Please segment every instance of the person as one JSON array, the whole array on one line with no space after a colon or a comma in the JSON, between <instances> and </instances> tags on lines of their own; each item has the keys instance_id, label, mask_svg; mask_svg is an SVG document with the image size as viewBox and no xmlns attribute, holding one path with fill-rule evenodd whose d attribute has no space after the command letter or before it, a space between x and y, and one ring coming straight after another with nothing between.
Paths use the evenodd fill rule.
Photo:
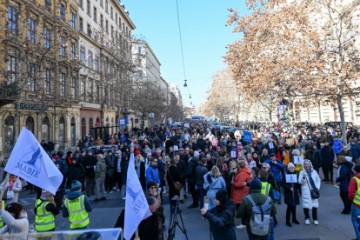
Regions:
<instances>
[{"instance_id":1,"label":"person","mask_svg":"<svg viewBox=\"0 0 360 240\"><path fill-rule=\"evenodd\" d=\"M4 210L2 204L0 206L0 216L3 220L6 225L5 227L1 228L0 234L6 234L4 233L15 234L21 234L25 235L28 234L29 230L29 223L27 214L25 208L20 204L16 202L13 202L7 205L6 206Z\"/></svg>"},{"instance_id":2,"label":"person","mask_svg":"<svg viewBox=\"0 0 360 240\"><path fill-rule=\"evenodd\" d=\"M249 188L246 184L251 181L250 180L251 172L246 166L245 160L241 160L238 165L239 170L237 172L234 177L232 185L232 189L231 198L234 202L236 205L237 210L240 206L244 197L249 194ZM244 223L245 223L244 219L242 219L242 224L241 224L235 227L238 229L244 229L245 227Z\"/></svg>"},{"instance_id":3,"label":"person","mask_svg":"<svg viewBox=\"0 0 360 240\"><path fill-rule=\"evenodd\" d=\"M6 189L4 195L4 199L6 199L6 202L9 203L14 202L18 202L19 196L19 194L22 189L22 184L20 178L13 174L10 174L9 177L8 181L6 184ZM3 185L3 183L1 183L1 189Z\"/></svg>"},{"instance_id":4,"label":"person","mask_svg":"<svg viewBox=\"0 0 360 240\"><path fill-rule=\"evenodd\" d=\"M84 166L80 163L79 163L78 159L74 158L71 165L69 165L67 174L68 186L70 189L71 182L75 180L76 180L84 184L85 176L85 170Z\"/></svg>"},{"instance_id":5,"label":"person","mask_svg":"<svg viewBox=\"0 0 360 240\"><path fill-rule=\"evenodd\" d=\"M273 189L278 191L278 192L280 195L280 196L277 201L278 201L279 204L281 204L281 193L280 188L282 180L283 171L285 168L285 167L281 161L276 158L276 154L275 153L271 153L270 155L270 159L265 161L266 164L267 162L270 166L270 171L272 172L275 179L275 185Z\"/></svg>"},{"instance_id":6,"label":"person","mask_svg":"<svg viewBox=\"0 0 360 240\"><path fill-rule=\"evenodd\" d=\"M296 217L296 206L299 205L300 200L299 197L299 185L296 180L296 182L291 182L293 181L287 182L286 179L285 177L282 182L282 186L284 190L284 201L287 206L286 213L286 225L290 227L292 227L292 225L290 221L290 218L292 218L292 223L299 224L299 222ZM286 174L293 174L295 177L295 181L297 178L296 173L296 169L294 164L290 162L287 167L287 171Z\"/></svg>"},{"instance_id":7,"label":"person","mask_svg":"<svg viewBox=\"0 0 360 240\"><path fill-rule=\"evenodd\" d=\"M195 182L195 186L197 190L197 194L199 202L199 206L201 209L204 205L204 199L203 199L206 194L206 192L204 188L203 189L204 181L204 176L208 171L206 165L207 165L207 161L204 154L199 157L199 165L196 167L195 172L195 177L196 181Z\"/></svg>"},{"instance_id":8,"label":"person","mask_svg":"<svg viewBox=\"0 0 360 240\"><path fill-rule=\"evenodd\" d=\"M156 154L157 153L153 154L152 153L151 162L150 166L146 169L146 184L151 181L155 181L158 185L159 187L160 185L160 180L158 166L158 158Z\"/></svg>"},{"instance_id":9,"label":"person","mask_svg":"<svg viewBox=\"0 0 360 240\"><path fill-rule=\"evenodd\" d=\"M213 166L210 172L205 175L204 178L204 189L208 191L206 195L209 199L209 205L208 209L212 209L212 208L216 207L215 201L215 197L217 192L222 189L226 189L226 184L224 179L221 174L219 169L217 166Z\"/></svg>"},{"instance_id":10,"label":"person","mask_svg":"<svg viewBox=\"0 0 360 240\"><path fill-rule=\"evenodd\" d=\"M231 240L236 240L235 226L234 222L235 210L235 206L233 202L228 198L228 194L225 189L221 189L216 192L215 199L215 207L211 209L202 208L200 211L202 216L207 219L210 223L210 230L213 236L213 240L224 240L222 239Z\"/></svg>"},{"instance_id":11,"label":"person","mask_svg":"<svg viewBox=\"0 0 360 240\"><path fill-rule=\"evenodd\" d=\"M356 165L354 168L355 174L356 172L355 177L351 178L348 189L348 197L351 202L352 202L351 211L351 218L354 229L355 230L356 238L358 240L360 239L360 224L359 220L360 212L360 165Z\"/></svg>"},{"instance_id":12,"label":"person","mask_svg":"<svg viewBox=\"0 0 360 240\"><path fill-rule=\"evenodd\" d=\"M43 190L41 195L40 198L35 201L34 213L35 215L35 231L40 232L55 231L55 216L59 214L60 212L56 206L55 204L54 197L51 193L45 190Z\"/></svg>"},{"instance_id":13,"label":"person","mask_svg":"<svg viewBox=\"0 0 360 240\"><path fill-rule=\"evenodd\" d=\"M301 200L304 213L305 217L305 224L308 225L310 224L310 219L309 210L312 209L312 214L313 222L316 226L317 225L319 224L317 210L319 206L319 202L318 199L313 199L311 195L311 191L315 186L320 191L321 181L318 174L317 173L313 168L310 160L305 159L303 165L303 169L299 172L298 182L301 186Z\"/></svg>"},{"instance_id":14,"label":"person","mask_svg":"<svg viewBox=\"0 0 360 240\"><path fill-rule=\"evenodd\" d=\"M102 200L106 200L105 193L105 186L106 168L105 158L104 158L103 154L97 154L97 160L95 172L95 180L96 184L95 191L96 195L95 202L101 201Z\"/></svg>"},{"instance_id":15,"label":"person","mask_svg":"<svg viewBox=\"0 0 360 240\"><path fill-rule=\"evenodd\" d=\"M353 174L352 169L353 165L351 162L347 161L345 156L341 155L340 154L337 158L339 168L338 168L336 180L339 184L340 196L343 203L344 207L343 211L340 213L345 214L350 214L351 210L351 202L348 197L348 189L350 181L353 176Z\"/></svg>"},{"instance_id":16,"label":"person","mask_svg":"<svg viewBox=\"0 0 360 240\"><path fill-rule=\"evenodd\" d=\"M174 159L170 159L170 167L168 168L167 175L167 181L169 185L169 198L171 207L175 207L176 205L176 200L174 200L175 195L176 196L180 197L180 190L175 188L175 187L174 183L178 182L182 182L182 176L177 166L176 160Z\"/></svg>"},{"instance_id":17,"label":"person","mask_svg":"<svg viewBox=\"0 0 360 240\"><path fill-rule=\"evenodd\" d=\"M159 189L156 182L152 181L150 181L147 185L147 190L146 197L152 197L156 198L159 202L159 206L156 212L158 216L158 220L159 236L159 240L165 239L164 238L164 228L165 220L164 207L162 206L161 199L159 192Z\"/></svg>"},{"instance_id":18,"label":"person","mask_svg":"<svg viewBox=\"0 0 360 240\"><path fill-rule=\"evenodd\" d=\"M199 206L197 192L196 193L195 182L196 182L195 173L196 168L198 165L198 159L194 156L194 152L191 148L191 150L189 150L189 155L190 157L188 163L187 170L186 174L188 182L188 187L192 196L192 199L193 203L187 208L196 208Z\"/></svg>"},{"instance_id":19,"label":"person","mask_svg":"<svg viewBox=\"0 0 360 240\"><path fill-rule=\"evenodd\" d=\"M151 196L146 198L147 202L149 206L149 210L153 214L147 218L142 220L139 225L137 230L138 230L136 234L135 232L131 238L131 239L138 240L160 240L159 236L158 219L159 215L158 217L157 211L160 205L158 198L152 197ZM124 228L125 211L125 207L121 212L114 226L114 228Z\"/></svg>"},{"instance_id":20,"label":"person","mask_svg":"<svg viewBox=\"0 0 360 240\"><path fill-rule=\"evenodd\" d=\"M86 195L81 194L82 187L81 182L74 180L71 185L71 190L64 202L62 210L62 214L64 218L69 218L70 226L70 230L81 229L86 229L90 222L88 213L92 211L92 207Z\"/></svg>"},{"instance_id":21,"label":"person","mask_svg":"<svg viewBox=\"0 0 360 240\"><path fill-rule=\"evenodd\" d=\"M270 236L272 229L269 232L267 236L263 237L258 237L260 236L255 235L251 232L250 221L250 220L252 216L252 208L253 206L247 196L243 200L243 202L237 210L236 215L236 216L241 218L245 221L247 232L249 239L250 240L268 240ZM262 205L267 201L269 197L268 197L261 193L261 189L262 185L259 179L255 178L251 181L250 186L250 197L252 198L256 205ZM276 214L276 208L272 200L270 198L271 211L271 217L274 217Z\"/></svg>"},{"instance_id":22,"label":"person","mask_svg":"<svg viewBox=\"0 0 360 240\"><path fill-rule=\"evenodd\" d=\"M324 148L323 148L320 150L322 162L322 168L324 177L323 181L326 183L333 183L333 162L335 158L335 153L333 149L330 146L328 141L327 140L324 144Z\"/></svg>"},{"instance_id":23,"label":"person","mask_svg":"<svg viewBox=\"0 0 360 240\"><path fill-rule=\"evenodd\" d=\"M246 163L248 168L251 169L254 167L257 167L257 165L255 161L254 162L253 157L251 153L247 153L246 156Z\"/></svg>"},{"instance_id":24,"label":"person","mask_svg":"<svg viewBox=\"0 0 360 240\"><path fill-rule=\"evenodd\" d=\"M92 195L94 195L95 187L95 173L96 159L93 155L93 151L92 150L88 150L87 152L87 156L85 157L85 161L84 166L86 171L85 174L86 193L89 198Z\"/></svg>"}]
</instances>

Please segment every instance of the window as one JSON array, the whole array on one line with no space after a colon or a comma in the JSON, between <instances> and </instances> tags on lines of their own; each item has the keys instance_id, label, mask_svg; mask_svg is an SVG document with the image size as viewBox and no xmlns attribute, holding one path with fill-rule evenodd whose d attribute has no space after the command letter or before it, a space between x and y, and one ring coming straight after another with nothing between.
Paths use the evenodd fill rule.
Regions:
<instances>
[{"instance_id":1,"label":"window","mask_svg":"<svg viewBox=\"0 0 360 240\"><path fill-rule=\"evenodd\" d=\"M51 7L52 3L51 0L45 0L45 6L46 10L51 11Z\"/></svg>"},{"instance_id":2,"label":"window","mask_svg":"<svg viewBox=\"0 0 360 240\"><path fill-rule=\"evenodd\" d=\"M141 54L141 49L143 48L139 47L138 48L138 54Z\"/></svg>"},{"instance_id":3,"label":"window","mask_svg":"<svg viewBox=\"0 0 360 240\"><path fill-rule=\"evenodd\" d=\"M107 14L108 12L108 0L105 0L105 10Z\"/></svg>"},{"instance_id":4,"label":"window","mask_svg":"<svg viewBox=\"0 0 360 240\"><path fill-rule=\"evenodd\" d=\"M52 82L52 76L51 69L47 68L45 70L45 93L47 94L51 94L52 92L52 85L51 80Z\"/></svg>"},{"instance_id":5,"label":"window","mask_svg":"<svg viewBox=\"0 0 360 240\"><path fill-rule=\"evenodd\" d=\"M103 7L103 0L100 0L100 6Z\"/></svg>"},{"instance_id":6,"label":"window","mask_svg":"<svg viewBox=\"0 0 360 240\"><path fill-rule=\"evenodd\" d=\"M79 5L82 9L83 7L83 0L79 0Z\"/></svg>"},{"instance_id":7,"label":"window","mask_svg":"<svg viewBox=\"0 0 360 240\"><path fill-rule=\"evenodd\" d=\"M81 96L84 101L86 100L86 82L87 81L83 80L82 79L80 88L81 94Z\"/></svg>"},{"instance_id":8,"label":"window","mask_svg":"<svg viewBox=\"0 0 360 240\"><path fill-rule=\"evenodd\" d=\"M72 43L71 46L71 52L70 56L71 60L74 60L76 57L76 43Z\"/></svg>"},{"instance_id":9,"label":"window","mask_svg":"<svg viewBox=\"0 0 360 240\"><path fill-rule=\"evenodd\" d=\"M65 73L61 73L60 76L59 86L60 90L60 96L66 96L66 75Z\"/></svg>"},{"instance_id":10,"label":"window","mask_svg":"<svg viewBox=\"0 0 360 240\"><path fill-rule=\"evenodd\" d=\"M118 22L119 28L121 31L121 20L120 16Z\"/></svg>"},{"instance_id":11,"label":"window","mask_svg":"<svg viewBox=\"0 0 360 240\"><path fill-rule=\"evenodd\" d=\"M89 0L87 0L87 13L90 17L91 15L91 5Z\"/></svg>"},{"instance_id":12,"label":"window","mask_svg":"<svg viewBox=\"0 0 360 240\"><path fill-rule=\"evenodd\" d=\"M96 87L96 102L98 102L99 104L100 100L100 87L98 84Z\"/></svg>"},{"instance_id":13,"label":"window","mask_svg":"<svg viewBox=\"0 0 360 240\"><path fill-rule=\"evenodd\" d=\"M115 17L116 25L118 25L118 15L116 11L115 13Z\"/></svg>"},{"instance_id":14,"label":"window","mask_svg":"<svg viewBox=\"0 0 360 240\"><path fill-rule=\"evenodd\" d=\"M49 49L51 46L51 31L46 27L45 26L43 31L44 39L44 48Z\"/></svg>"},{"instance_id":15,"label":"window","mask_svg":"<svg viewBox=\"0 0 360 240\"><path fill-rule=\"evenodd\" d=\"M95 57L95 69L98 73L100 70L100 59L98 55Z\"/></svg>"},{"instance_id":16,"label":"window","mask_svg":"<svg viewBox=\"0 0 360 240\"><path fill-rule=\"evenodd\" d=\"M79 21L79 31L82 31L83 33L83 20L80 16Z\"/></svg>"},{"instance_id":17,"label":"window","mask_svg":"<svg viewBox=\"0 0 360 240\"><path fill-rule=\"evenodd\" d=\"M31 18L28 18L28 23L27 36L27 40L31 42L31 43L35 43L36 26L35 20Z\"/></svg>"},{"instance_id":18,"label":"window","mask_svg":"<svg viewBox=\"0 0 360 240\"><path fill-rule=\"evenodd\" d=\"M66 18L66 8L64 3L60 3L60 19L64 20L65 22Z\"/></svg>"},{"instance_id":19,"label":"window","mask_svg":"<svg viewBox=\"0 0 360 240\"><path fill-rule=\"evenodd\" d=\"M97 21L97 9L98 8L94 7L93 12L93 19L96 23Z\"/></svg>"},{"instance_id":20,"label":"window","mask_svg":"<svg viewBox=\"0 0 360 240\"><path fill-rule=\"evenodd\" d=\"M36 67L34 63L30 63L29 65L29 69L27 70L29 70L28 74L29 76L28 89L29 91L33 91L33 92L37 91L36 82Z\"/></svg>"},{"instance_id":21,"label":"window","mask_svg":"<svg viewBox=\"0 0 360 240\"><path fill-rule=\"evenodd\" d=\"M90 24L87 24L87 34L90 38L92 34L92 33Z\"/></svg>"},{"instance_id":22,"label":"window","mask_svg":"<svg viewBox=\"0 0 360 240\"><path fill-rule=\"evenodd\" d=\"M88 67L92 69L93 69L93 55L92 51L88 51Z\"/></svg>"},{"instance_id":23,"label":"window","mask_svg":"<svg viewBox=\"0 0 360 240\"><path fill-rule=\"evenodd\" d=\"M73 29L77 28L76 27L76 13L73 11L71 11L71 23L70 24Z\"/></svg>"},{"instance_id":24,"label":"window","mask_svg":"<svg viewBox=\"0 0 360 240\"><path fill-rule=\"evenodd\" d=\"M112 20L113 18L113 7L111 5L110 10L110 14Z\"/></svg>"},{"instance_id":25,"label":"window","mask_svg":"<svg viewBox=\"0 0 360 240\"><path fill-rule=\"evenodd\" d=\"M106 26L105 27L106 33L110 33L109 32L108 20L106 20L106 25L105 23Z\"/></svg>"},{"instance_id":26,"label":"window","mask_svg":"<svg viewBox=\"0 0 360 240\"><path fill-rule=\"evenodd\" d=\"M17 24L17 12L15 8L16 7L10 6L9 5L7 9L8 13L8 31L13 34L17 34L18 25Z\"/></svg>"},{"instance_id":27,"label":"window","mask_svg":"<svg viewBox=\"0 0 360 240\"><path fill-rule=\"evenodd\" d=\"M72 78L71 87L71 91L72 97L77 98L77 79L74 75Z\"/></svg>"},{"instance_id":28,"label":"window","mask_svg":"<svg viewBox=\"0 0 360 240\"><path fill-rule=\"evenodd\" d=\"M64 36L60 36L59 40L60 48L60 56L65 56L66 54L66 38Z\"/></svg>"},{"instance_id":29,"label":"window","mask_svg":"<svg viewBox=\"0 0 360 240\"><path fill-rule=\"evenodd\" d=\"M7 81L8 83L12 83L16 81L17 75L17 62L16 58L12 56L8 56L7 59Z\"/></svg>"},{"instance_id":30,"label":"window","mask_svg":"<svg viewBox=\"0 0 360 240\"><path fill-rule=\"evenodd\" d=\"M101 13L100 16L100 25L103 30L104 24L103 20L103 16Z\"/></svg>"},{"instance_id":31,"label":"window","mask_svg":"<svg viewBox=\"0 0 360 240\"><path fill-rule=\"evenodd\" d=\"M80 49L80 62L81 64L85 64L85 49L86 48L82 47Z\"/></svg>"},{"instance_id":32,"label":"window","mask_svg":"<svg viewBox=\"0 0 360 240\"><path fill-rule=\"evenodd\" d=\"M114 28L115 27L111 26L111 36L114 37Z\"/></svg>"}]
</instances>

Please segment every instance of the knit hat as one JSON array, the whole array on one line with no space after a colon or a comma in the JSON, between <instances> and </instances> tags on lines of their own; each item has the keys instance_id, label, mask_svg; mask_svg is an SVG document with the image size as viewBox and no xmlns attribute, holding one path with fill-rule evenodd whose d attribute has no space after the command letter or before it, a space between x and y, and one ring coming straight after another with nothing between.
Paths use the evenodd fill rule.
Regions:
<instances>
[{"instance_id":1,"label":"knit hat","mask_svg":"<svg viewBox=\"0 0 360 240\"><path fill-rule=\"evenodd\" d=\"M147 189L150 189L151 187L156 186L157 188L157 183L154 181L149 181L147 184Z\"/></svg>"},{"instance_id":2,"label":"knit hat","mask_svg":"<svg viewBox=\"0 0 360 240\"><path fill-rule=\"evenodd\" d=\"M291 162L290 162L287 167L289 169L291 167L295 168L295 165Z\"/></svg>"},{"instance_id":3,"label":"knit hat","mask_svg":"<svg viewBox=\"0 0 360 240\"><path fill-rule=\"evenodd\" d=\"M360 165L356 165L354 168L354 170L356 173L360 173Z\"/></svg>"},{"instance_id":4,"label":"knit hat","mask_svg":"<svg viewBox=\"0 0 360 240\"><path fill-rule=\"evenodd\" d=\"M75 180L73 182L72 180L71 187L71 191L76 191L81 190L82 186L82 185L79 181Z\"/></svg>"},{"instance_id":5,"label":"knit hat","mask_svg":"<svg viewBox=\"0 0 360 240\"><path fill-rule=\"evenodd\" d=\"M256 178L254 178L250 183L250 191L255 190L261 190L262 185L260 180Z\"/></svg>"},{"instance_id":6,"label":"knit hat","mask_svg":"<svg viewBox=\"0 0 360 240\"><path fill-rule=\"evenodd\" d=\"M45 190L42 190L42 192L40 198L40 199L45 200L47 200L48 197L52 196L52 193L49 192Z\"/></svg>"},{"instance_id":7,"label":"knit hat","mask_svg":"<svg viewBox=\"0 0 360 240\"><path fill-rule=\"evenodd\" d=\"M135 149L134 155L136 156L140 154L141 152L141 151L137 149L136 151Z\"/></svg>"},{"instance_id":8,"label":"knit hat","mask_svg":"<svg viewBox=\"0 0 360 240\"><path fill-rule=\"evenodd\" d=\"M224 189L219 190L216 194L215 199L219 200L221 204L221 205L225 205L227 203L228 199L228 194L226 190Z\"/></svg>"},{"instance_id":9,"label":"knit hat","mask_svg":"<svg viewBox=\"0 0 360 240\"><path fill-rule=\"evenodd\" d=\"M153 152L151 155L152 158L158 158L158 156L157 152Z\"/></svg>"}]
</instances>

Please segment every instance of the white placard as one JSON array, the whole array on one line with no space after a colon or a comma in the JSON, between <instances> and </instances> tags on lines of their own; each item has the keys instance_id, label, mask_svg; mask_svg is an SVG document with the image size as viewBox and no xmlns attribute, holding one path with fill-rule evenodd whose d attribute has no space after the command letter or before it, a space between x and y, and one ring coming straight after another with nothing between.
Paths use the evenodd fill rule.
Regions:
<instances>
[{"instance_id":1,"label":"white placard","mask_svg":"<svg viewBox=\"0 0 360 240\"><path fill-rule=\"evenodd\" d=\"M269 143L269 148L272 149L274 148L273 142L271 140Z\"/></svg>"},{"instance_id":2,"label":"white placard","mask_svg":"<svg viewBox=\"0 0 360 240\"><path fill-rule=\"evenodd\" d=\"M178 151L178 146L176 145L174 145L173 149L174 147L174 151Z\"/></svg>"},{"instance_id":3,"label":"white placard","mask_svg":"<svg viewBox=\"0 0 360 240\"><path fill-rule=\"evenodd\" d=\"M303 160L301 156L294 156L294 164L303 164Z\"/></svg>"},{"instance_id":4,"label":"white placard","mask_svg":"<svg viewBox=\"0 0 360 240\"><path fill-rule=\"evenodd\" d=\"M352 157L349 156L345 156L346 160L349 162L353 161L352 160Z\"/></svg>"},{"instance_id":5,"label":"white placard","mask_svg":"<svg viewBox=\"0 0 360 240\"><path fill-rule=\"evenodd\" d=\"M295 174L287 174L285 175L286 179L286 183L297 183L297 175Z\"/></svg>"},{"instance_id":6,"label":"white placard","mask_svg":"<svg viewBox=\"0 0 360 240\"><path fill-rule=\"evenodd\" d=\"M236 158L236 151L231 151L231 158Z\"/></svg>"}]
</instances>

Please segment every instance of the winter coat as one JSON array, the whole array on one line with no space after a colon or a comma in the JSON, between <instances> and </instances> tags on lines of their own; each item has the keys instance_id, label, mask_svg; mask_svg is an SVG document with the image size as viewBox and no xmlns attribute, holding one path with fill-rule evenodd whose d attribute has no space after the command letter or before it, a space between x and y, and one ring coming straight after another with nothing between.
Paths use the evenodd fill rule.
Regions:
<instances>
[{"instance_id":1,"label":"winter coat","mask_svg":"<svg viewBox=\"0 0 360 240\"><path fill-rule=\"evenodd\" d=\"M328 167L332 165L335 157L335 154L333 149L329 147L325 147L320 150L321 154L322 162L322 167Z\"/></svg>"},{"instance_id":2,"label":"winter coat","mask_svg":"<svg viewBox=\"0 0 360 240\"><path fill-rule=\"evenodd\" d=\"M153 181L157 183L158 184L160 184L159 172L157 167L151 166L149 166L146 170L146 184L151 181Z\"/></svg>"},{"instance_id":3,"label":"winter coat","mask_svg":"<svg viewBox=\"0 0 360 240\"><path fill-rule=\"evenodd\" d=\"M348 189L348 197L351 202L352 202L355 196L356 192L358 188L357 182L355 178L356 178L360 179L360 173L358 173L354 176L356 177L351 178ZM360 205L358 205L354 203L359 209L360 207Z\"/></svg>"},{"instance_id":4,"label":"winter coat","mask_svg":"<svg viewBox=\"0 0 360 240\"><path fill-rule=\"evenodd\" d=\"M6 225L5 227L1 228L0 234L6 234L4 233L15 234L22 234L24 235L29 233L29 224L28 217L26 211L22 211L19 219L15 219L9 212L2 209L1 211L0 209L0 215Z\"/></svg>"},{"instance_id":5,"label":"winter coat","mask_svg":"<svg viewBox=\"0 0 360 240\"><path fill-rule=\"evenodd\" d=\"M18 202L19 196L20 191L21 193L22 188L22 184L20 179L18 178L20 177L16 177L16 180L14 181L12 189L13 193L13 197L10 199L8 199L7 203L14 202ZM3 183L1 183L0 188L1 191L2 189ZM6 186L8 189L9 187L9 181Z\"/></svg>"},{"instance_id":6,"label":"winter coat","mask_svg":"<svg viewBox=\"0 0 360 240\"><path fill-rule=\"evenodd\" d=\"M249 194L249 187L245 185L242 184L250 182L251 170L246 167L243 168L238 170L239 171L235 174L232 186L231 197L231 198L235 203L236 204L241 204L242 201L245 196Z\"/></svg>"},{"instance_id":7,"label":"winter coat","mask_svg":"<svg viewBox=\"0 0 360 240\"><path fill-rule=\"evenodd\" d=\"M349 187L350 181L353 176L353 174L352 170L353 164L350 162L346 162L340 165L339 164L338 173L335 181L340 183L339 190L340 188L340 192L347 192Z\"/></svg>"},{"instance_id":8,"label":"winter coat","mask_svg":"<svg viewBox=\"0 0 360 240\"><path fill-rule=\"evenodd\" d=\"M213 235L213 239L216 240L236 240L235 225L234 223L235 207L234 203L230 200L229 199L225 206L220 205L220 206L211 209L206 212L204 216L210 223L210 229Z\"/></svg>"},{"instance_id":9,"label":"winter coat","mask_svg":"<svg viewBox=\"0 0 360 240\"><path fill-rule=\"evenodd\" d=\"M70 182L70 184L73 180L77 180L83 183L85 176L85 171L84 166L78 163L77 163L69 166L67 175L68 177L68 182Z\"/></svg>"},{"instance_id":10,"label":"winter coat","mask_svg":"<svg viewBox=\"0 0 360 240\"><path fill-rule=\"evenodd\" d=\"M255 161L253 160L249 161L251 162L249 164L247 160L245 160L246 164L249 169L252 169L253 167L257 167L257 165Z\"/></svg>"},{"instance_id":11,"label":"winter coat","mask_svg":"<svg viewBox=\"0 0 360 240\"><path fill-rule=\"evenodd\" d=\"M203 186L206 191L207 189L207 193L206 195L209 199L210 200L208 209L212 209L212 208L216 207L215 203L215 199L216 193L221 189L225 189L226 191L226 184L224 178L221 176L216 178L212 177L209 178L211 178L211 182L208 181L208 175L203 177L205 178L204 186ZM208 174L210 174L209 172Z\"/></svg>"},{"instance_id":12,"label":"winter coat","mask_svg":"<svg viewBox=\"0 0 360 240\"><path fill-rule=\"evenodd\" d=\"M122 176L121 174L122 180L123 181L121 182L126 183L127 179L127 173L129 164L129 160L122 159L121 162L121 170Z\"/></svg>"},{"instance_id":13,"label":"winter coat","mask_svg":"<svg viewBox=\"0 0 360 240\"><path fill-rule=\"evenodd\" d=\"M199 187L203 187L204 183L204 176L208 171L208 169L203 165L198 165L195 170L195 184Z\"/></svg>"},{"instance_id":14,"label":"winter coat","mask_svg":"<svg viewBox=\"0 0 360 240\"><path fill-rule=\"evenodd\" d=\"M176 182L181 182L182 180L181 176L180 171L179 171L177 166L170 166L167 172L167 180L169 187L169 199L171 199L175 196L179 196L180 194L180 192L179 191L175 189L174 184Z\"/></svg>"},{"instance_id":15,"label":"winter coat","mask_svg":"<svg viewBox=\"0 0 360 240\"><path fill-rule=\"evenodd\" d=\"M286 178L283 178L281 186L283 187L284 191L284 203L290 206L294 206L299 205L300 201L299 190L300 192L300 185L297 183L286 183ZM291 173L287 171L287 174L296 174L296 172ZM293 191L291 191L291 188L293 188Z\"/></svg>"},{"instance_id":16,"label":"winter coat","mask_svg":"<svg viewBox=\"0 0 360 240\"><path fill-rule=\"evenodd\" d=\"M321 166L322 161L321 154L320 150L314 150L310 149L312 150L307 150L305 154L305 159L307 159L311 161L313 167L318 170Z\"/></svg>"},{"instance_id":17,"label":"winter coat","mask_svg":"<svg viewBox=\"0 0 360 240\"><path fill-rule=\"evenodd\" d=\"M87 156L85 157L85 161L84 165L86 172L86 176L89 177L93 177L91 178L95 177L95 173L94 166L96 166L96 161L97 161L95 157L93 155L91 156Z\"/></svg>"},{"instance_id":18,"label":"winter coat","mask_svg":"<svg viewBox=\"0 0 360 240\"><path fill-rule=\"evenodd\" d=\"M250 201L246 198L244 198L243 204L241 204L237 211L237 212L236 216L242 219L244 219L246 226L247 232L250 238L255 236L251 233L250 223L250 221L252 214L252 207L253 207ZM257 205L261 205L265 203L268 197L260 193L260 190L252 190L251 194L250 195L255 203ZM276 214L276 208L272 200L271 200L270 204L272 205L271 211L271 215L273 218Z\"/></svg>"},{"instance_id":19,"label":"winter coat","mask_svg":"<svg viewBox=\"0 0 360 240\"><path fill-rule=\"evenodd\" d=\"M281 182L282 180L282 173L284 169L285 168L283 164L280 160L276 160L277 163L275 164L270 160L264 161L270 165L270 170L274 175L274 177L277 182Z\"/></svg>"},{"instance_id":20,"label":"winter coat","mask_svg":"<svg viewBox=\"0 0 360 240\"><path fill-rule=\"evenodd\" d=\"M195 175L195 170L198 164L197 159L198 158L191 157L189 160L186 174L189 183L193 183L194 184L196 180Z\"/></svg>"},{"instance_id":21,"label":"winter coat","mask_svg":"<svg viewBox=\"0 0 360 240\"><path fill-rule=\"evenodd\" d=\"M106 170L106 166L105 159L100 159L102 160L98 160L96 164L96 168L95 173L96 178L103 179L105 179L107 168Z\"/></svg>"},{"instance_id":22,"label":"winter coat","mask_svg":"<svg viewBox=\"0 0 360 240\"><path fill-rule=\"evenodd\" d=\"M356 160L360 158L360 146L357 144L351 144L350 150L352 154L353 159Z\"/></svg>"},{"instance_id":23,"label":"winter coat","mask_svg":"<svg viewBox=\"0 0 360 240\"><path fill-rule=\"evenodd\" d=\"M319 207L319 203L318 199L313 199L312 200L310 191L311 185L310 180L309 182L309 177L305 169L303 168L304 169L300 171L298 179L298 182L301 186L301 194L302 207L310 209ZM312 166L311 167L311 176L317 189L321 190L320 189L321 183L318 173L314 170ZM307 177L304 180L303 176Z\"/></svg>"}]
</instances>

